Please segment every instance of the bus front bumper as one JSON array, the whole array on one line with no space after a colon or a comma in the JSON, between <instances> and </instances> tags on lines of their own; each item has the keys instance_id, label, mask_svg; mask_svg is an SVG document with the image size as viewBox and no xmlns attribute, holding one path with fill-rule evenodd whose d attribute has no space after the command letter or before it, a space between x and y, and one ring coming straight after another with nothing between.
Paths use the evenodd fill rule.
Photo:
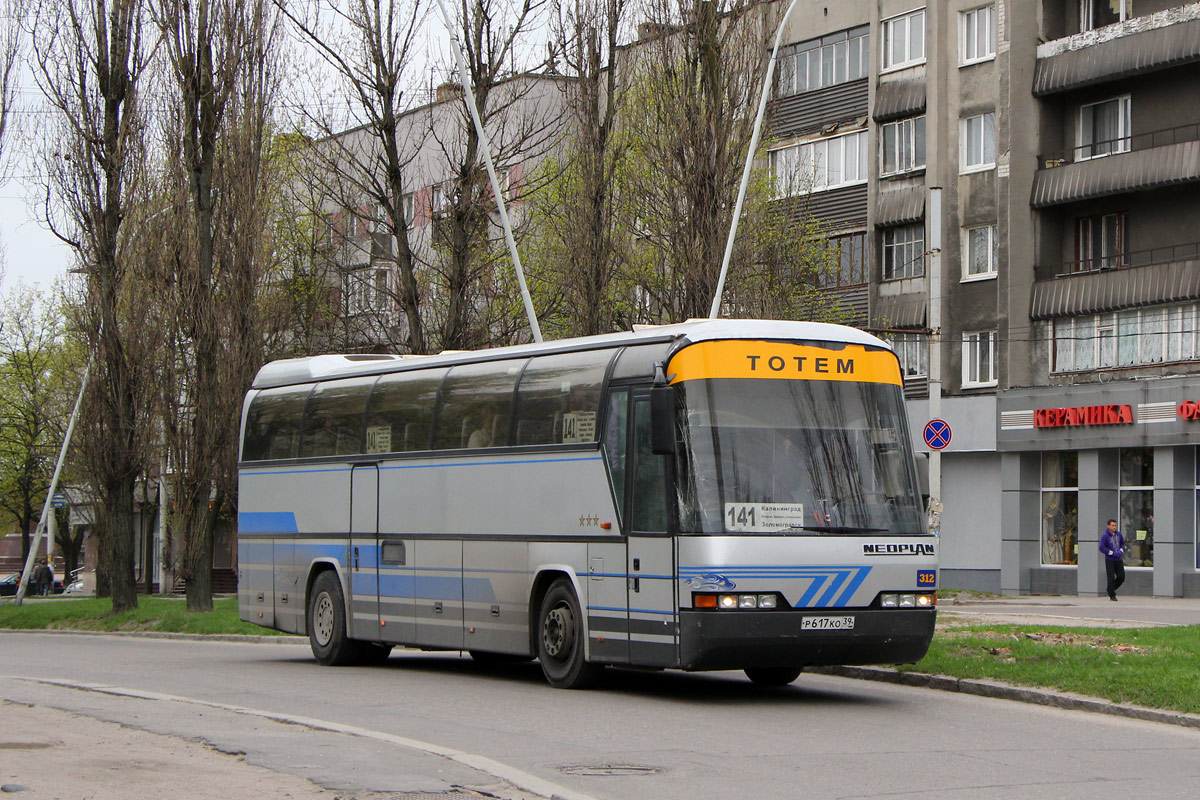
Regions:
<instances>
[{"instance_id":1,"label":"bus front bumper","mask_svg":"<svg viewBox=\"0 0 1200 800\"><path fill-rule=\"evenodd\" d=\"M686 670L744 669L748 667L792 667L915 663L925 655L933 637L936 609L822 609L766 611L700 611L681 609L679 641L680 667ZM846 618L853 618L853 627L834 629L813 626L846 624Z\"/></svg>"}]
</instances>

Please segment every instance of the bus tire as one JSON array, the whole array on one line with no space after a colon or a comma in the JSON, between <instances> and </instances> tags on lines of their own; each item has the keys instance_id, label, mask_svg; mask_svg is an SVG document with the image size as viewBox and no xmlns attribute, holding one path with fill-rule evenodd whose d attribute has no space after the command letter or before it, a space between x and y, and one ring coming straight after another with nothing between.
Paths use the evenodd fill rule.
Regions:
<instances>
[{"instance_id":1,"label":"bus tire","mask_svg":"<svg viewBox=\"0 0 1200 800\"><path fill-rule=\"evenodd\" d=\"M796 680L802 672L802 668L782 667L753 667L744 669L745 674L756 686L765 687L781 687L789 684Z\"/></svg>"},{"instance_id":2,"label":"bus tire","mask_svg":"<svg viewBox=\"0 0 1200 800\"><path fill-rule=\"evenodd\" d=\"M541 603L536 637L538 658L547 681L554 688L571 689L588 688L597 682L603 670L602 665L588 663L585 658L584 625L579 603L571 584L565 579L560 578L551 584Z\"/></svg>"},{"instance_id":3,"label":"bus tire","mask_svg":"<svg viewBox=\"0 0 1200 800\"><path fill-rule=\"evenodd\" d=\"M344 595L337 575L331 569L320 573L315 579L309 599L307 618L307 630L312 652L319 663L328 666L340 666L356 663L362 654L361 643L348 637Z\"/></svg>"}]
</instances>

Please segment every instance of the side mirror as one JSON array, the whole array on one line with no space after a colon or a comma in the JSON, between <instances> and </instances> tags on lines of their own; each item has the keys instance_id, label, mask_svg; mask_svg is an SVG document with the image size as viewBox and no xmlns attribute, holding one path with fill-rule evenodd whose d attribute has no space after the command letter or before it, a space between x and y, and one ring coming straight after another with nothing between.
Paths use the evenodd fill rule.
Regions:
<instances>
[{"instance_id":1,"label":"side mirror","mask_svg":"<svg viewBox=\"0 0 1200 800\"><path fill-rule=\"evenodd\" d=\"M675 426L675 392L669 385L654 386L650 391L651 411L651 445L652 453L656 455L670 455L676 453Z\"/></svg>"}]
</instances>

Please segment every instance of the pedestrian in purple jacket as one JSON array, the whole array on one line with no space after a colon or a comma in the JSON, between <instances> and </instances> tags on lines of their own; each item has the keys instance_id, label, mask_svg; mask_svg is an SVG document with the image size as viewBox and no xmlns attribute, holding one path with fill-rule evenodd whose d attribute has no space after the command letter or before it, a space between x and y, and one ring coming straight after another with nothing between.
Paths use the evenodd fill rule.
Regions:
<instances>
[{"instance_id":1,"label":"pedestrian in purple jacket","mask_svg":"<svg viewBox=\"0 0 1200 800\"><path fill-rule=\"evenodd\" d=\"M1123 583L1125 579L1125 572L1123 559L1125 550L1125 540L1122 534L1117 528L1117 520L1110 519L1107 523L1107 528L1101 535L1099 543L1099 550L1104 554L1107 579L1107 593L1110 600L1117 601L1116 591Z\"/></svg>"}]
</instances>

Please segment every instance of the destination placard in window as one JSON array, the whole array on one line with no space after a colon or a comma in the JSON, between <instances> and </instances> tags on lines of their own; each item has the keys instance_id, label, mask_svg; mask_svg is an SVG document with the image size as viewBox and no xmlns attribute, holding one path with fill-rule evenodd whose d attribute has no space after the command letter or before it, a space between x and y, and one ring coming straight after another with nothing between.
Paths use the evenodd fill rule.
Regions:
<instances>
[{"instance_id":1,"label":"destination placard in window","mask_svg":"<svg viewBox=\"0 0 1200 800\"><path fill-rule=\"evenodd\" d=\"M770 532L804 525L804 504L784 503L726 503L724 515L725 529L729 531L760 532Z\"/></svg>"},{"instance_id":2,"label":"destination placard in window","mask_svg":"<svg viewBox=\"0 0 1200 800\"><path fill-rule=\"evenodd\" d=\"M575 411L564 413L563 418L563 430L562 443L587 443L595 441L596 423L596 411Z\"/></svg>"},{"instance_id":3,"label":"destination placard in window","mask_svg":"<svg viewBox=\"0 0 1200 800\"><path fill-rule=\"evenodd\" d=\"M368 426L366 432L366 452L371 454L380 453L388 453L392 451L391 444L391 425L381 425L379 426Z\"/></svg>"}]
</instances>

